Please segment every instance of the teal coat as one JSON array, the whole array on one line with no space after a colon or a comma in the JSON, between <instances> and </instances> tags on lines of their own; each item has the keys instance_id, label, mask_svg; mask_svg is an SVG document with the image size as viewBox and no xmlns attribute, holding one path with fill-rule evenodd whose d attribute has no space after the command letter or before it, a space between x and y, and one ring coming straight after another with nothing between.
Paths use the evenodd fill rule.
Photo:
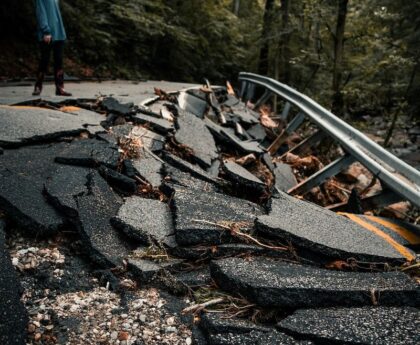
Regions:
<instances>
[{"instance_id":1,"label":"teal coat","mask_svg":"<svg viewBox=\"0 0 420 345\"><path fill-rule=\"evenodd\" d=\"M37 35L39 40L41 41L45 35L51 35L53 41L63 41L67 38L61 15L59 5L59 0L36 0L36 13L38 26Z\"/></svg>"}]
</instances>

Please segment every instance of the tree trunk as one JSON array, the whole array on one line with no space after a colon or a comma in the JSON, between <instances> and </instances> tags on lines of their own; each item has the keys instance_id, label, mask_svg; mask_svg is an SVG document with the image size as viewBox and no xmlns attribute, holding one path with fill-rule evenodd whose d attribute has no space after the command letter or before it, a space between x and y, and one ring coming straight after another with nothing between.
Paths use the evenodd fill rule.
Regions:
<instances>
[{"instance_id":1,"label":"tree trunk","mask_svg":"<svg viewBox=\"0 0 420 345\"><path fill-rule=\"evenodd\" d=\"M290 82L290 46L289 48L290 38L289 19L289 14L290 0L281 0L281 16L282 20L280 42L279 46L280 54L280 77L279 75L281 81L287 84Z\"/></svg>"},{"instance_id":2,"label":"tree trunk","mask_svg":"<svg viewBox=\"0 0 420 345\"><path fill-rule=\"evenodd\" d=\"M343 96L341 91L342 77L343 49L344 45L344 38L345 26L347 11L348 0L338 0L338 12L337 19L336 30L334 38L334 51L333 74L333 78L332 89L333 93L332 106L332 112L337 115L341 115L343 111L344 105L343 100Z\"/></svg>"},{"instance_id":3,"label":"tree trunk","mask_svg":"<svg viewBox=\"0 0 420 345\"><path fill-rule=\"evenodd\" d=\"M233 13L237 16L239 16L240 4L240 0L234 0L233 5Z\"/></svg>"},{"instance_id":4,"label":"tree trunk","mask_svg":"<svg viewBox=\"0 0 420 345\"><path fill-rule=\"evenodd\" d=\"M270 40L269 38L271 30L273 20L274 0L266 0L263 21L262 41L262 45L260 51L258 73L262 75L268 75L269 69L269 46Z\"/></svg>"}]
</instances>

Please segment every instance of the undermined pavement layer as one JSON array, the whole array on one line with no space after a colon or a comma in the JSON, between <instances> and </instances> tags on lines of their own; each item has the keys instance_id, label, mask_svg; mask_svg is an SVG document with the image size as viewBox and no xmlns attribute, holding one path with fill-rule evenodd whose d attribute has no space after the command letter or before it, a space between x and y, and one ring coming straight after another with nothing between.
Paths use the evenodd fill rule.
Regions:
<instances>
[{"instance_id":1,"label":"undermined pavement layer","mask_svg":"<svg viewBox=\"0 0 420 345\"><path fill-rule=\"evenodd\" d=\"M121 88L111 83L103 86L103 92L116 97L98 97L82 83L73 98L68 99L46 98L42 101L15 93L0 97L0 158L0 339L3 344L46 344L70 341L74 344L116 343L121 344L342 344L418 344L420 293L416 278L411 276L418 251L419 228L372 216L337 214L284 193L298 184L293 167L263 153L269 138L256 113L222 88L196 88L172 94L157 89L155 100L139 104L154 94L150 85ZM169 88L181 86L164 84Z\"/></svg>"}]
</instances>

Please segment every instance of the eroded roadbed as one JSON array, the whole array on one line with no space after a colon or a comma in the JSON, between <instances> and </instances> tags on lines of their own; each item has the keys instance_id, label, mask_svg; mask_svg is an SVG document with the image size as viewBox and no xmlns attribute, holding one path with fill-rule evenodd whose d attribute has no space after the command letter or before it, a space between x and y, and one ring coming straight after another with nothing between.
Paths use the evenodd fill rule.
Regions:
<instances>
[{"instance_id":1,"label":"eroded roadbed","mask_svg":"<svg viewBox=\"0 0 420 345\"><path fill-rule=\"evenodd\" d=\"M266 153L270 132L265 119L223 88L205 87L170 93L156 89L157 98L142 103L145 97L108 97L35 100L18 100L26 106L0 106L0 312L0 340L2 344L299 344L417 344L420 297L417 259L420 234L418 226L399 220L354 213L337 213L285 193L297 185L303 156L292 163Z\"/></svg>"}]
</instances>

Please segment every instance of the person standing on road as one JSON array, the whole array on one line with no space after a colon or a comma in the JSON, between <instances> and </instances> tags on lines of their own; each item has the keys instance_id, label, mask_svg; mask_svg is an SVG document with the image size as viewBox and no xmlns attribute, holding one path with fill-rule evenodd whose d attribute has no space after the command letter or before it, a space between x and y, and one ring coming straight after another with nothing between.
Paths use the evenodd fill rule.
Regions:
<instances>
[{"instance_id":1,"label":"person standing on road","mask_svg":"<svg viewBox=\"0 0 420 345\"><path fill-rule=\"evenodd\" d=\"M37 34L40 45L40 59L36 82L33 94L34 96L41 95L44 77L47 71L51 53L52 50L54 59L54 74L56 90L56 95L61 96L71 96L71 94L65 91L64 86L63 57L64 43L67 38L59 6L59 0L36 0Z\"/></svg>"}]
</instances>

